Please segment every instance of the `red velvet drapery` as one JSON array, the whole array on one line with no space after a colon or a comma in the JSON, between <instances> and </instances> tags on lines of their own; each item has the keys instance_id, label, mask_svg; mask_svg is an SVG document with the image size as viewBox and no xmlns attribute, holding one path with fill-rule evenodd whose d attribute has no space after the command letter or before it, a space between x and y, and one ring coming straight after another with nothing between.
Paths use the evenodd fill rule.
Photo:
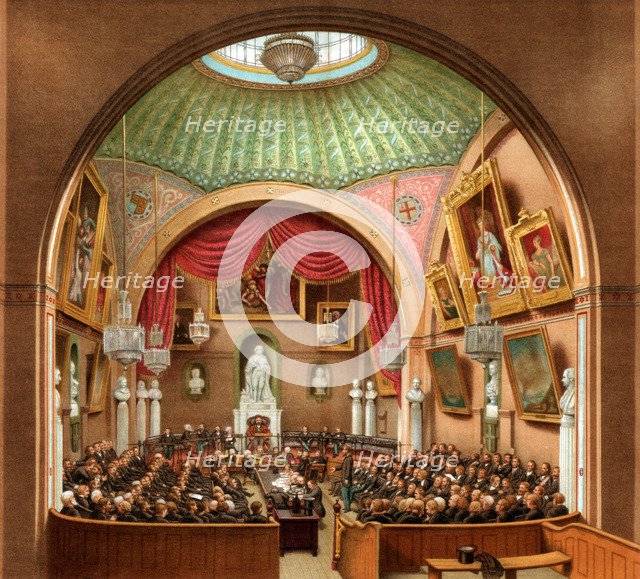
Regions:
<instances>
[{"instance_id":1,"label":"red velvet drapery","mask_svg":"<svg viewBox=\"0 0 640 579\"><path fill-rule=\"evenodd\" d=\"M312 213L294 215L278 222L284 216L274 211L263 212L260 220L246 220L254 210L245 209L217 218L201 226L182 240L159 264L156 274L174 280L178 267L187 273L209 281L215 281L225 277L225 272L220 272L220 265L225 251L231 252L226 255L226 259L243 256L249 243L252 247L244 265L245 271L255 263L267 241L264 219L267 219L269 240L275 252L280 249L279 258L298 275L312 281L330 281L348 274L349 269L340 254L352 265L352 269L361 269L361 282L363 299L373 306L369 323L369 330L372 343L377 344L388 329L397 312L391 286L376 262L344 235L333 236L331 232L344 233L341 228ZM165 347L169 347L172 339L175 290L171 282L166 291L156 293L157 321L164 331ZM146 289L138 315L138 322L148 330L154 322L154 289ZM398 395L400 388L400 376L383 370L384 376L393 383ZM242 223L241 237L236 237L232 245L228 244ZM138 364L139 374L149 374L143 364ZM305 256L298 260L300 254Z\"/></svg>"}]
</instances>

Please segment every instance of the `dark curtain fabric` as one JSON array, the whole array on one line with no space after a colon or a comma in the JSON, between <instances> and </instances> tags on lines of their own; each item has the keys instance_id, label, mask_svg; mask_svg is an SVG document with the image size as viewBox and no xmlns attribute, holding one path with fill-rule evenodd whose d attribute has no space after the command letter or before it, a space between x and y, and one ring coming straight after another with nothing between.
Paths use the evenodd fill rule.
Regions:
<instances>
[{"instance_id":1,"label":"dark curtain fabric","mask_svg":"<svg viewBox=\"0 0 640 579\"><path fill-rule=\"evenodd\" d=\"M250 245L251 249L242 270L247 272L257 260L267 241L266 228L274 251L281 249L279 256L285 266L307 280L319 282L334 280L350 273L342 254L354 270L361 269L362 298L373 306L369 323L370 337L379 362L379 342L388 329L397 312L391 286L379 266L349 235L335 236L331 232L344 233L339 227L312 213L290 216L277 210L261 213L261 219L247 219L254 210L248 209L222 216L203 225L183 239L160 263L155 277L165 276L173 282L177 267L189 274L211 282L232 277L219 268L224 255L235 264ZM157 320L164 332L164 347L171 347L175 306L175 289L170 282L166 291L156 292L150 288L145 291L138 314L138 321L148 332L154 322L154 292L156 301ZM383 370L384 377L391 381L399 396L400 375ZM148 371L141 362L138 366L138 374L149 375ZM229 243L242 224L241 236ZM299 261L297 255L305 255Z\"/></svg>"}]
</instances>

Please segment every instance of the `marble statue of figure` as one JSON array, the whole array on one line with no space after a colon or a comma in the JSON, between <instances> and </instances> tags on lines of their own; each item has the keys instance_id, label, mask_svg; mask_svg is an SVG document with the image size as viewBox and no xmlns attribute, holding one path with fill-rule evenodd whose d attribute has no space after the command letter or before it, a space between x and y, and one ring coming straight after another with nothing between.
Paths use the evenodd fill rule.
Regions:
<instances>
[{"instance_id":1,"label":"marble statue of figure","mask_svg":"<svg viewBox=\"0 0 640 579\"><path fill-rule=\"evenodd\" d=\"M375 386L373 380L372 382L371 380L366 382L366 391L365 396L366 400L371 401L375 400L377 398L378 394L377 390L375 390Z\"/></svg>"},{"instance_id":2,"label":"marble statue of figure","mask_svg":"<svg viewBox=\"0 0 640 579\"><path fill-rule=\"evenodd\" d=\"M357 400L362 399L362 398L364 394L360 386L360 382L357 378L352 381L352 388L349 392L349 395L352 399Z\"/></svg>"},{"instance_id":3,"label":"marble statue of figure","mask_svg":"<svg viewBox=\"0 0 640 579\"><path fill-rule=\"evenodd\" d=\"M486 384L485 389L486 395L489 401L488 404L492 405L497 406L499 387L498 375L499 367L499 362L496 360L492 360L489 364L489 371L490 381Z\"/></svg>"},{"instance_id":4,"label":"marble statue of figure","mask_svg":"<svg viewBox=\"0 0 640 579\"><path fill-rule=\"evenodd\" d=\"M75 417L80 415L79 406L79 402L78 400L80 392L78 379L76 377L76 369L74 361L69 361L70 385L70 417Z\"/></svg>"},{"instance_id":5,"label":"marble statue of figure","mask_svg":"<svg viewBox=\"0 0 640 579\"><path fill-rule=\"evenodd\" d=\"M145 384L144 380L139 380L137 384L137 388L136 395L138 399L147 398L148 398L148 391Z\"/></svg>"},{"instance_id":6,"label":"marble statue of figure","mask_svg":"<svg viewBox=\"0 0 640 579\"><path fill-rule=\"evenodd\" d=\"M322 366L318 365L315 369L311 384L312 387L322 389L326 389L329 385L327 376L325 370Z\"/></svg>"},{"instance_id":7,"label":"marble statue of figure","mask_svg":"<svg viewBox=\"0 0 640 579\"><path fill-rule=\"evenodd\" d=\"M264 347L258 344L254 349L253 353L248 360L245 370L245 390L242 397L248 397L249 402L259 403L263 402L270 403L274 403L275 399L271 392L269 384L271 372L271 368L268 360L264 352Z\"/></svg>"},{"instance_id":8,"label":"marble statue of figure","mask_svg":"<svg viewBox=\"0 0 640 579\"><path fill-rule=\"evenodd\" d=\"M191 376L188 383L189 389L191 394L196 395L201 395L205 387L205 383L204 379L200 375L200 368L196 367L191 369Z\"/></svg>"},{"instance_id":9,"label":"marble statue of figure","mask_svg":"<svg viewBox=\"0 0 640 579\"><path fill-rule=\"evenodd\" d=\"M117 382L117 386L114 390L113 394L115 399L120 402L124 402L128 401L131 395L129 390L127 386L127 378L124 376L120 376Z\"/></svg>"},{"instance_id":10,"label":"marble statue of figure","mask_svg":"<svg viewBox=\"0 0 640 579\"><path fill-rule=\"evenodd\" d=\"M568 368L564 370L562 377L562 382L565 389L560 401L560 405L563 415L574 417L575 415L575 372L574 368Z\"/></svg>"},{"instance_id":11,"label":"marble statue of figure","mask_svg":"<svg viewBox=\"0 0 640 579\"><path fill-rule=\"evenodd\" d=\"M61 372L59 368L55 368L55 386L54 390L55 408L55 412L56 416L60 416L61 406L61 397L59 389L59 386L62 380Z\"/></svg>"},{"instance_id":12,"label":"marble statue of figure","mask_svg":"<svg viewBox=\"0 0 640 579\"><path fill-rule=\"evenodd\" d=\"M422 381L416 377L412 381L412 385L411 389L406 393L406 398L411 404L415 403L419 404L423 402L425 397L423 392L420 387Z\"/></svg>"}]
</instances>

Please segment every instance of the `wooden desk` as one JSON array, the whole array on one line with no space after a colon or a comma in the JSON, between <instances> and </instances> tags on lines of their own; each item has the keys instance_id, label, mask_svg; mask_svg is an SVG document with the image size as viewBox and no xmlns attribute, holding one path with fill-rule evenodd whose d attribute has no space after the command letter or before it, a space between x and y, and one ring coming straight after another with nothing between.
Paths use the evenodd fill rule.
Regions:
<instances>
[{"instance_id":1,"label":"wooden desk","mask_svg":"<svg viewBox=\"0 0 640 579\"><path fill-rule=\"evenodd\" d=\"M302 514L297 515L286 509L274 509L273 512L274 519L280 524L280 537L279 541L280 555L283 556L286 549L301 549L310 550L314 556L317 556L318 546L318 529L321 518L314 513L310 516L306 516ZM279 474L271 471L256 471L258 482L265 496L273 490L272 483L279 478Z\"/></svg>"}]
</instances>

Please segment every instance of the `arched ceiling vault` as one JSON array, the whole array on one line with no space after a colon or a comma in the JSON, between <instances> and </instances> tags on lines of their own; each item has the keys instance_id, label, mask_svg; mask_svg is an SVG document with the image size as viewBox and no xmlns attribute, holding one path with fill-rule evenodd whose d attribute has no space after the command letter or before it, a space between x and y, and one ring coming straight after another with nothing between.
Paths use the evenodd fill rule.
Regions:
<instances>
[{"instance_id":1,"label":"arched ceiling vault","mask_svg":"<svg viewBox=\"0 0 640 579\"><path fill-rule=\"evenodd\" d=\"M386 65L372 75L344 84L315 89L280 91L239 87L208 77L191 65L183 67L161 82L137 102L127 113L127 158L174 174L207 192L238 184L257 181L287 181L325 188L344 188L361 180L410 168L456 165L480 126L480 91L460 76L432 59L390 43ZM105 140L95 155L99 158L122 158L121 125L117 125ZM486 117L497 108L488 98L484 100Z\"/></svg>"}]
</instances>

